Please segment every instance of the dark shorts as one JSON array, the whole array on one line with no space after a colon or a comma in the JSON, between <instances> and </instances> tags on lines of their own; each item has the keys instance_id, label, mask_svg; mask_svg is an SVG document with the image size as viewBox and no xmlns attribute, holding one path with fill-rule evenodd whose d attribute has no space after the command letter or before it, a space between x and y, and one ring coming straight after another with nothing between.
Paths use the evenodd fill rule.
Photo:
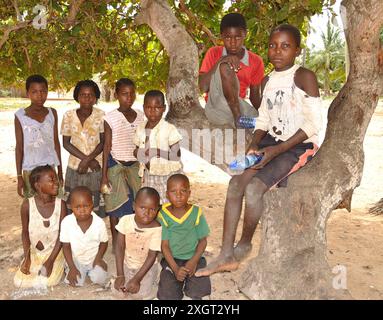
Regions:
<instances>
[{"instance_id":1,"label":"dark shorts","mask_svg":"<svg viewBox=\"0 0 383 320\"><path fill-rule=\"evenodd\" d=\"M106 217L105 211L104 200L102 194L100 193L101 171L92 172L88 172L83 174L78 173L78 171L67 167L66 171L65 180L65 196L68 213L72 213L71 207L68 201L69 194L75 187L80 186L85 186L89 188L92 194L93 206L93 210L98 216L102 218Z\"/></svg>"},{"instance_id":2,"label":"dark shorts","mask_svg":"<svg viewBox=\"0 0 383 320\"><path fill-rule=\"evenodd\" d=\"M292 173L296 171L307 163L307 161L311 160L318 147L312 143L301 143L276 157L255 173L255 177L259 179L269 188L275 185L282 187L287 187L287 177ZM276 141L271 135L267 134L260 142L259 147L262 148L269 146L278 145L284 141Z\"/></svg>"},{"instance_id":3,"label":"dark shorts","mask_svg":"<svg viewBox=\"0 0 383 320\"><path fill-rule=\"evenodd\" d=\"M181 282L177 280L173 272L164 258L161 261L162 270L160 275L160 279L158 289L157 298L160 300L180 300L183 298L184 294L194 300L199 300L203 297L211 294L211 284L209 276L197 277L193 276L189 278L185 279L185 281ZM206 259L203 257L201 257L197 265L196 270L206 267ZM174 259L178 266L182 266L186 264L188 260L184 260Z\"/></svg>"}]
</instances>

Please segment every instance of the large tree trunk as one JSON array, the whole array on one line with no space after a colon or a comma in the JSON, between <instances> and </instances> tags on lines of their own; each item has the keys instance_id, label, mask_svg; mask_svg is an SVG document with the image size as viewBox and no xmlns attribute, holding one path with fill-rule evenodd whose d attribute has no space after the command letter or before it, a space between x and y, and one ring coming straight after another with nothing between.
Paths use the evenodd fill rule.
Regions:
<instances>
[{"instance_id":1,"label":"large tree trunk","mask_svg":"<svg viewBox=\"0 0 383 320\"><path fill-rule=\"evenodd\" d=\"M175 122L181 127L187 128L189 127L198 128L207 127L208 123L203 110L198 100L198 89L197 82L199 65L198 52L197 47L193 40L182 25L175 16L166 0L141 0L140 5L140 11L138 15L135 19L135 24L147 24L156 34L170 57L169 76L167 82L167 99L169 106L169 111L167 118L170 122Z\"/></svg>"},{"instance_id":2,"label":"large tree trunk","mask_svg":"<svg viewBox=\"0 0 383 320\"><path fill-rule=\"evenodd\" d=\"M199 64L198 49L195 43L175 16L167 0L140 0L140 11L135 20L136 25L145 23L154 31L170 57L169 76L167 83L167 98L169 109L166 119L177 126L184 137L181 146L200 155L205 155L204 159L226 170L228 163L236 153L244 152L246 143L251 139L251 130L233 130L227 126L214 126L209 123L199 102L198 77ZM204 136L202 145L198 142Z\"/></svg>"},{"instance_id":3,"label":"large tree trunk","mask_svg":"<svg viewBox=\"0 0 383 320\"><path fill-rule=\"evenodd\" d=\"M346 37L349 47L351 68L347 82L331 105L328 114L328 122L325 140L317 156L302 170L289 178L289 187L269 192L265 197L265 210L262 220L262 239L259 254L251 263L242 277L241 291L252 299L311 299L344 298L350 297L348 291L337 287L336 274L332 274L326 258L326 223L333 209L346 197L350 198L353 190L359 185L362 175L364 159L363 144L365 133L383 87L382 67L378 65L379 31L383 24L383 2L379 0L346 0L341 3L346 9Z\"/></svg>"}]
</instances>

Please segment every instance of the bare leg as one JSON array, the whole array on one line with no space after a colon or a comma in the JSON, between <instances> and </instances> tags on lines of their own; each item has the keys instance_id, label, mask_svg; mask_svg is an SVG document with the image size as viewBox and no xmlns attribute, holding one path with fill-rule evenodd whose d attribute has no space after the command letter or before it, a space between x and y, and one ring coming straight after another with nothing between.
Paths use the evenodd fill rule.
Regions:
<instances>
[{"instance_id":1,"label":"bare leg","mask_svg":"<svg viewBox=\"0 0 383 320\"><path fill-rule=\"evenodd\" d=\"M234 250L234 255L237 261L241 261L251 252L252 246L251 242L256 228L258 224L260 218L263 212L263 197L264 193L268 190L268 187L259 179L255 177L247 186L245 192L245 209L243 227L241 238Z\"/></svg>"},{"instance_id":2,"label":"bare leg","mask_svg":"<svg viewBox=\"0 0 383 320\"><path fill-rule=\"evenodd\" d=\"M239 84L235 74L234 70L230 69L229 65L227 63L222 63L220 66L219 65L223 92L229 106L233 114L234 123L240 115L239 90Z\"/></svg>"},{"instance_id":3,"label":"bare leg","mask_svg":"<svg viewBox=\"0 0 383 320\"><path fill-rule=\"evenodd\" d=\"M235 239L236 232L242 209L242 202L246 186L252 178L255 173L253 170L246 170L244 173L238 176L234 176L230 181L227 193L224 214L224 223L223 232L222 247L219 255L204 268L201 269L196 272L196 276L206 276L217 272L228 271L232 271L237 269L239 264L234 257L234 252L233 248Z\"/></svg>"},{"instance_id":4,"label":"bare leg","mask_svg":"<svg viewBox=\"0 0 383 320\"><path fill-rule=\"evenodd\" d=\"M110 226L112 237L112 252L115 253L116 244L117 238L117 230L115 228L118 223L119 219L116 217L114 217L110 216Z\"/></svg>"}]
</instances>

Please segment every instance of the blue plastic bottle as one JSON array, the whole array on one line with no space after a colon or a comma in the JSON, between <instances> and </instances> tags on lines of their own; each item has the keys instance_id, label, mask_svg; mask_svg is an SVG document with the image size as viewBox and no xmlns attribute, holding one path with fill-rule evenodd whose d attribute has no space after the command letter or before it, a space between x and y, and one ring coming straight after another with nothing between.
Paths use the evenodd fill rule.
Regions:
<instances>
[{"instance_id":1,"label":"blue plastic bottle","mask_svg":"<svg viewBox=\"0 0 383 320\"><path fill-rule=\"evenodd\" d=\"M238 120L238 125L242 128L246 128L250 129L255 128L256 118L243 116L240 116Z\"/></svg>"},{"instance_id":2,"label":"blue plastic bottle","mask_svg":"<svg viewBox=\"0 0 383 320\"><path fill-rule=\"evenodd\" d=\"M248 154L250 155L245 155L239 156L233 161L229 164L229 168L232 170L243 170L250 167L254 165L262 160L262 155L260 154Z\"/></svg>"}]
</instances>

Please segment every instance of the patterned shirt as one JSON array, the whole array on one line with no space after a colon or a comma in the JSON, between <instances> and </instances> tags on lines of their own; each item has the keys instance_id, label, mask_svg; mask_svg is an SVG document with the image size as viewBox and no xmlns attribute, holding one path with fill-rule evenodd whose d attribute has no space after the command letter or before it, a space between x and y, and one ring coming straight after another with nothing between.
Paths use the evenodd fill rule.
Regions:
<instances>
[{"instance_id":1,"label":"patterned shirt","mask_svg":"<svg viewBox=\"0 0 383 320\"><path fill-rule=\"evenodd\" d=\"M23 153L22 170L32 171L36 167L45 165L58 166L60 163L55 149L54 138L54 129L55 119L51 108L48 108L48 113L42 123L26 115L25 110L21 107L15 114L20 123L23 133Z\"/></svg>"},{"instance_id":2,"label":"patterned shirt","mask_svg":"<svg viewBox=\"0 0 383 320\"><path fill-rule=\"evenodd\" d=\"M256 128L267 132L277 140L286 141L296 133L300 129L304 131L308 137L304 142L318 144L318 133L320 132L322 124L321 109L321 101L320 97L312 97L307 95L307 93L295 85L294 77L296 72L301 66L295 65L288 69L283 71L272 71L263 91L262 101L259 110L259 116L256 122Z\"/></svg>"},{"instance_id":3,"label":"patterned shirt","mask_svg":"<svg viewBox=\"0 0 383 320\"><path fill-rule=\"evenodd\" d=\"M182 139L182 135L178 131L176 127L163 119L158 123L154 128L150 130L149 140L150 148L157 148L166 151L170 151L170 146L171 146L177 143ZM163 176L168 175L181 169L183 164L179 161L174 161L161 158L157 158L153 157L150 161L150 169L149 171L150 175L156 175ZM143 149L145 148L146 134L146 130L145 128L147 121L139 125L133 140L136 146ZM139 174L142 178L145 166L145 165L141 163Z\"/></svg>"},{"instance_id":4,"label":"patterned shirt","mask_svg":"<svg viewBox=\"0 0 383 320\"><path fill-rule=\"evenodd\" d=\"M85 120L83 126L81 123L77 115L76 110L70 110L65 113L62 121L61 132L62 135L71 137L71 144L84 154L88 155L92 153L100 142L100 133L104 133L103 119L104 115L104 111L93 107L92 114ZM76 171L81 160L80 159L71 154L70 154L67 166ZM102 166L102 152L95 158Z\"/></svg>"}]
</instances>

